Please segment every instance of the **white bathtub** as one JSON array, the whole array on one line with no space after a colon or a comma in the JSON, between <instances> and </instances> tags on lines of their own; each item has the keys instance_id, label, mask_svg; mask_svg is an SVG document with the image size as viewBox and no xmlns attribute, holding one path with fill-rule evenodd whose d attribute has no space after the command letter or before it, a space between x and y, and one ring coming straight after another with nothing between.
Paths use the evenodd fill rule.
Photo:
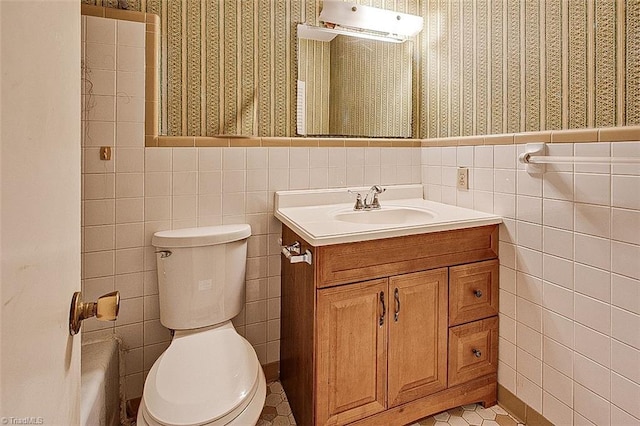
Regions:
<instances>
[{"instance_id":1,"label":"white bathtub","mask_svg":"<svg viewBox=\"0 0 640 426\"><path fill-rule=\"evenodd\" d=\"M119 365L119 342L115 339L86 343L82 345L81 355L81 426L115 426L120 425Z\"/></svg>"}]
</instances>

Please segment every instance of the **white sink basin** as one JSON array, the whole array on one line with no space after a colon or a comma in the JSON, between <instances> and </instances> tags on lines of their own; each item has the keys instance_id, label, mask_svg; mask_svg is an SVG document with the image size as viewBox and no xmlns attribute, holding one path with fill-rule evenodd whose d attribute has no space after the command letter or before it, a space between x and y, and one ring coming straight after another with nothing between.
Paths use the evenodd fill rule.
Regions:
<instances>
[{"instance_id":1,"label":"white sink basin","mask_svg":"<svg viewBox=\"0 0 640 426\"><path fill-rule=\"evenodd\" d=\"M430 211L423 209L415 209L404 207L396 207L384 208L377 210L362 210L358 211L350 210L337 212L333 217L335 220L344 222L366 224L411 224L424 223L435 219L435 214Z\"/></svg>"},{"instance_id":2,"label":"white sink basin","mask_svg":"<svg viewBox=\"0 0 640 426\"><path fill-rule=\"evenodd\" d=\"M381 210L354 211L355 193L368 194L369 187L347 188L337 188L318 190L279 191L275 193L275 217L311 245L320 246L378 239L496 224L501 222L501 218L495 215L425 200L423 198L423 188L421 184L387 186L385 192L379 196L379 201L382 206Z\"/></svg>"}]
</instances>

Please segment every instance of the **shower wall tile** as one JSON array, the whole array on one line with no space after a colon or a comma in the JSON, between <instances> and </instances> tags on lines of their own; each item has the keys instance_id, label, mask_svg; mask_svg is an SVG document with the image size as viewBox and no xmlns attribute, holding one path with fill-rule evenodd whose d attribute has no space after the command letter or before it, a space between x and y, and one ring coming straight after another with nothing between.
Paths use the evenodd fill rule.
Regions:
<instances>
[{"instance_id":1,"label":"shower wall tile","mask_svg":"<svg viewBox=\"0 0 640 426\"><path fill-rule=\"evenodd\" d=\"M599 269L577 263L575 263L575 291L599 300L609 303L610 301L611 287L610 283L611 279L611 275L609 271Z\"/></svg>"},{"instance_id":2,"label":"shower wall tile","mask_svg":"<svg viewBox=\"0 0 640 426\"><path fill-rule=\"evenodd\" d=\"M594 392L576 383L574 390L575 394L574 399L575 409L576 413L582 416L594 424L609 424L610 420L611 405L609 401L601 397Z\"/></svg>"},{"instance_id":3,"label":"shower wall tile","mask_svg":"<svg viewBox=\"0 0 640 426\"><path fill-rule=\"evenodd\" d=\"M124 274L119 275L115 277L115 290L118 290L120 293L121 299L126 299L138 297L142 297L144 293L143 290L143 273L139 272L138 273Z\"/></svg>"},{"instance_id":4,"label":"shower wall tile","mask_svg":"<svg viewBox=\"0 0 640 426\"><path fill-rule=\"evenodd\" d=\"M91 87L91 92L95 95L116 96L116 71L95 69L91 71L90 79L92 84Z\"/></svg>"},{"instance_id":5,"label":"shower wall tile","mask_svg":"<svg viewBox=\"0 0 640 426\"><path fill-rule=\"evenodd\" d=\"M574 378L575 382L580 384L604 399L610 400L610 390L611 386L609 369L585 357L578 353L576 353L574 359Z\"/></svg>"},{"instance_id":6,"label":"shower wall tile","mask_svg":"<svg viewBox=\"0 0 640 426\"><path fill-rule=\"evenodd\" d=\"M589 174L575 173L574 178L575 202L603 205L607 206L611 204L611 176L602 174Z\"/></svg>"},{"instance_id":7,"label":"shower wall tile","mask_svg":"<svg viewBox=\"0 0 640 426\"><path fill-rule=\"evenodd\" d=\"M492 166L482 147L475 147L472 155L467 147L422 147L423 185L428 188L428 199L435 193L441 202L463 206L468 198L493 194L494 211L504 217L500 232L500 321L501 353L497 381L553 422L604 424L640 423L630 398L636 398L640 382L637 366L640 355L640 297L638 291L640 287L640 247L638 233L640 181L634 166L549 165L544 175L530 175L516 163L516 155L523 150L523 145L495 145ZM564 143L547 145L549 155L619 156L638 157L637 142L606 143ZM455 168L441 166L442 176L428 172L436 161L444 163L445 153L449 164L470 166L470 191L460 191L455 188ZM486 182L489 170L493 172L493 189ZM583 132L572 136L577 141L586 136Z\"/></svg>"},{"instance_id":8,"label":"shower wall tile","mask_svg":"<svg viewBox=\"0 0 640 426\"><path fill-rule=\"evenodd\" d=\"M592 329L579 324L575 324L575 351L595 362L600 366L607 368L611 366L610 360L611 356L611 338L606 334L600 333Z\"/></svg>"},{"instance_id":9,"label":"shower wall tile","mask_svg":"<svg viewBox=\"0 0 640 426\"><path fill-rule=\"evenodd\" d=\"M115 44L111 44L86 42L85 47L85 66L88 68L98 70L105 70L116 71L116 48ZM95 18L99 20L104 18Z\"/></svg>"},{"instance_id":10,"label":"shower wall tile","mask_svg":"<svg viewBox=\"0 0 640 426\"><path fill-rule=\"evenodd\" d=\"M543 395L543 416L554 424L572 424L573 420L573 413L570 407L564 404L558 399L557 399L551 394L545 391Z\"/></svg>"},{"instance_id":11,"label":"shower wall tile","mask_svg":"<svg viewBox=\"0 0 640 426\"><path fill-rule=\"evenodd\" d=\"M86 16L85 32L84 34L86 42L92 42L116 45L116 31L117 21L112 19L107 19L90 16Z\"/></svg>"},{"instance_id":12,"label":"shower wall tile","mask_svg":"<svg viewBox=\"0 0 640 426\"><path fill-rule=\"evenodd\" d=\"M611 239L638 245L640 244L640 212L637 210L632 210L613 208L611 212Z\"/></svg>"},{"instance_id":13,"label":"shower wall tile","mask_svg":"<svg viewBox=\"0 0 640 426\"><path fill-rule=\"evenodd\" d=\"M90 126L86 126L86 130L83 134L82 142L84 147L115 146L115 122L107 122L93 121Z\"/></svg>"},{"instance_id":14,"label":"shower wall tile","mask_svg":"<svg viewBox=\"0 0 640 426\"><path fill-rule=\"evenodd\" d=\"M115 199L106 199L104 200L87 200L83 202L84 206L84 217L83 224L84 226L99 225L106 225L115 223Z\"/></svg>"},{"instance_id":15,"label":"shower wall tile","mask_svg":"<svg viewBox=\"0 0 640 426\"><path fill-rule=\"evenodd\" d=\"M606 238L610 238L611 216L611 209L607 206L600 206L575 203L575 231L586 234Z\"/></svg>"},{"instance_id":16,"label":"shower wall tile","mask_svg":"<svg viewBox=\"0 0 640 426\"><path fill-rule=\"evenodd\" d=\"M632 347L616 340L611 340L611 364L612 370L621 375L636 383L640 383L640 371L638 371L637 367L640 360L640 350Z\"/></svg>"},{"instance_id":17,"label":"shower wall tile","mask_svg":"<svg viewBox=\"0 0 640 426\"><path fill-rule=\"evenodd\" d=\"M636 314L640 314L640 285L639 287L640 280L634 279L630 277L627 277L616 274L612 274L611 286L612 290L611 294L612 300L612 304L619 307L627 310Z\"/></svg>"},{"instance_id":18,"label":"shower wall tile","mask_svg":"<svg viewBox=\"0 0 640 426\"><path fill-rule=\"evenodd\" d=\"M83 177L83 200L90 200L113 199L115 196L115 175L112 173L102 173L98 174L85 174Z\"/></svg>"},{"instance_id":19,"label":"shower wall tile","mask_svg":"<svg viewBox=\"0 0 640 426\"><path fill-rule=\"evenodd\" d=\"M550 172L545 173L543 180L543 194L544 198L557 199L557 200L574 201L574 177L573 173L567 172Z\"/></svg>"},{"instance_id":20,"label":"shower wall tile","mask_svg":"<svg viewBox=\"0 0 640 426\"><path fill-rule=\"evenodd\" d=\"M145 148L145 172L172 172L172 150L163 148Z\"/></svg>"},{"instance_id":21,"label":"shower wall tile","mask_svg":"<svg viewBox=\"0 0 640 426\"><path fill-rule=\"evenodd\" d=\"M116 35L135 31L144 39L145 26L140 23L123 23L108 19L87 17L87 42L85 46L85 101L82 108L87 111L83 134L83 242L83 288L86 300L93 300L109 291L118 290L121 294L120 316L116 322L99 322L94 319L87 320L84 331L88 338L105 330L111 330L121 337L126 352L123 384L128 397L136 397L142 390L142 370L144 303L144 213L145 209L144 92L144 79L141 88L135 73L123 74L115 70L129 68L143 76L144 69L144 51L139 58L126 58L127 51L117 44L125 39ZM100 160L99 146L112 147L111 161ZM137 64L137 70L126 64L129 59ZM127 27L124 33L118 31L119 26ZM99 43L89 42L95 38Z\"/></svg>"}]
</instances>

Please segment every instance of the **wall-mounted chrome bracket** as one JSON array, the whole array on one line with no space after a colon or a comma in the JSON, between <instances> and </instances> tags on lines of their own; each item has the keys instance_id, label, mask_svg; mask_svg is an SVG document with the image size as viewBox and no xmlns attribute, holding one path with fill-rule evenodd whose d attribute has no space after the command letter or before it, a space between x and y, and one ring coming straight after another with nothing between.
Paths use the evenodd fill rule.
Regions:
<instances>
[{"instance_id":1,"label":"wall-mounted chrome bracket","mask_svg":"<svg viewBox=\"0 0 640 426\"><path fill-rule=\"evenodd\" d=\"M304 254L301 254L301 244L297 241L287 246L282 246L282 254L288 259L290 263L300 263L305 262L311 265L312 263L312 254L310 250L306 250Z\"/></svg>"},{"instance_id":2,"label":"wall-mounted chrome bracket","mask_svg":"<svg viewBox=\"0 0 640 426\"><path fill-rule=\"evenodd\" d=\"M530 174L543 174L546 170L545 164L535 164L530 162L530 158L534 156L545 156L546 144L544 143L529 143L525 145L525 150L518 158L521 163L525 164L526 170Z\"/></svg>"}]
</instances>

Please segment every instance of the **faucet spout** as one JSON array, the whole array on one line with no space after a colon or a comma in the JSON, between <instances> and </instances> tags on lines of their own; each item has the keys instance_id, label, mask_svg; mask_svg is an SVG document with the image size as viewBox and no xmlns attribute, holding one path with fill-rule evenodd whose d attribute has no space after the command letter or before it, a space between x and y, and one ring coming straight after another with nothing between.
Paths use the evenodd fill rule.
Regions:
<instances>
[{"instance_id":1,"label":"faucet spout","mask_svg":"<svg viewBox=\"0 0 640 426\"><path fill-rule=\"evenodd\" d=\"M373 185L370 189L367 195L364 200L364 209L380 209L381 207L379 203L378 196L387 190L379 185ZM372 197L370 201L368 200Z\"/></svg>"}]
</instances>

